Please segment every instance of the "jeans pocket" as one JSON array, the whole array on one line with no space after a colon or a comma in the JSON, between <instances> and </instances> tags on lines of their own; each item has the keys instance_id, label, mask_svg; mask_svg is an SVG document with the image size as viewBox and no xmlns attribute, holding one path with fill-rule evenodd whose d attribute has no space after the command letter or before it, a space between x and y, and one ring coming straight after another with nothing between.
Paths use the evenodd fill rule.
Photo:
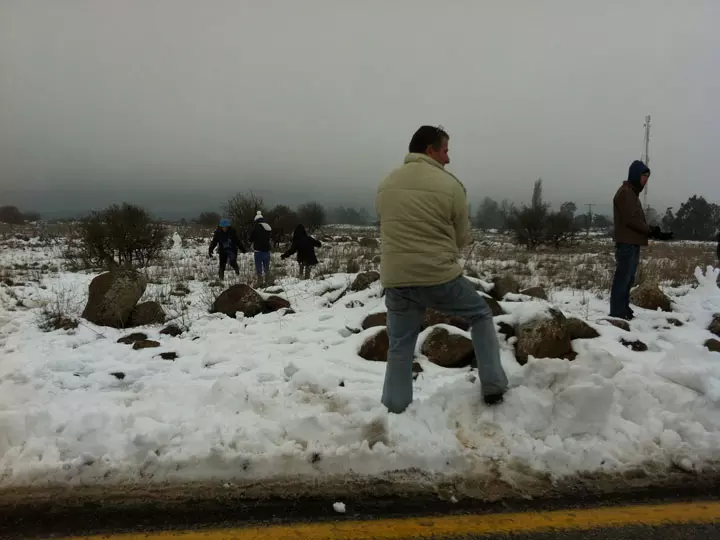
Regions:
<instances>
[{"instance_id":1,"label":"jeans pocket","mask_svg":"<svg viewBox=\"0 0 720 540\"><path fill-rule=\"evenodd\" d=\"M385 290L385 303L388 310L395 311L407 311L410 307L412 303L400 289L394 288L389 288Z\"/></svg>"}]
</instances>

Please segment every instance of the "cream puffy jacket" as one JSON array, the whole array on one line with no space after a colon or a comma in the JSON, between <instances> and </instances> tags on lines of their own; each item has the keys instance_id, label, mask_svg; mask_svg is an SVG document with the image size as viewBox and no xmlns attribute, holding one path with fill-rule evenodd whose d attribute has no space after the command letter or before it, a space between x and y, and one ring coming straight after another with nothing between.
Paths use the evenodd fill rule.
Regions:
<instances>
[{"instance_id":1,"label":"cream puffy jacket","mask_svg":"<svg viewBox=\"0 0 720 540\"><path fill-rule=\"evenodd\" d=\"M403 166L393 171L379 186L376 198L376 210L380 220L381 236L381 282L384 287L427 286L442 284L451 281L463 273L458 261L461 249L468 243L470 236L470 226L465 188L455 176L445 170L440 163L423 154L410 153L406 156Z\"/></svg>"}]
</instances>

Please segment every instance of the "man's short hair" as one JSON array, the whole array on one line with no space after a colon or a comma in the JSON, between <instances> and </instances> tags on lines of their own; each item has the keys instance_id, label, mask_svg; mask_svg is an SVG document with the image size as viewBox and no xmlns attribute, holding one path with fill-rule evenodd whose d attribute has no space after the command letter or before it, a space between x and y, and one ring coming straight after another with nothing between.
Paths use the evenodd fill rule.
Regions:
<instances>
[{"instance_id":1,"label":"man's short hair","mask_svg":"<svg viewBox=\"0 0 720 540\"><path fill-rule=\"evenodd\" d=\"M432 146L435 150L439 150L443 142L449 139L449 135L445 132L443 128L439 126L438 127L425 125L420 127L414 134L409 145L409 152L414 153L425 153L429 145Z\"/></svg>"}]
</instances>

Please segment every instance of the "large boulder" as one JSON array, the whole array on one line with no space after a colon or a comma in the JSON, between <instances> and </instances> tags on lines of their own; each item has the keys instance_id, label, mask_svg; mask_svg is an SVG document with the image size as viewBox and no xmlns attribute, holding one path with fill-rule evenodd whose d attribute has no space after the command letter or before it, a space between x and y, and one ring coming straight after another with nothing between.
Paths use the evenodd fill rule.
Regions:
<instances>
[{"instance_id":1,"label":"large boulder","mask_svg":"<svg viewBox=\"0 0 720 540\"><path fill-rule=\"evenodd\" d=\"M389 348L389 340L386 328L382 330L367 339L360 348L358 355L366 360L386 362Z\"/></svg>"},{"instance_id":2,"label":"large boulder","mask_svg":"<svg viewBox=\"0 0 720 540\"><path fill-rule=\"evenodd\" d=\"M507 275L500 277L495 277L491 280L494 286L490 292L492 297L497 300L502 300L506 294L513 293L518 293L520 289L520 286L516 279L511 276Z\"/></svg>"},{"instance_id":3,"label":"large boulder","mask_svg":"<svg viewBox=\"0 0 720 540\"><path fill-rule=\"evenodd\" d=\"M496 300L490 296L482 294L482 297L485 301L492 312L493 316L499 316L505 314L502 308L499 304L497 300Z\"/></svg>"},{"instance_id":4,"label":"large boulder","mask_svg":"<svg viewBox=\"0 0 720 540\"><path fill-rule=\"evenodd\" d=\"M82 314L83 318L97 325L118 328L124 328L127 324L131 314L137 303L144 293L147 285L145 278L138 272L131 270L116 270L101 274L95 277L90 284L88 301Z\"/></svg>"},{"instance_id":5,"label":"large boulder","mask_svg":"<svg viewBox=\"0 0 720 540\"><path fill-rule=\"evenodd\" d=\"M601 335L586 322L577 318L567 318L566 324L572 340L577 339L591 339L599 337Z\"/></svg>"},{"instance_id":6,"label":"large boulder","mask_svg":"<svg viewBox=\"0 0 720 540\"><path fill-rule=\"evenodd\" d=\"M361 238L358 242L360 246L367 248L378 248L379 244L377 240L373 238Z\"/></svg>"},{"instance_id":7,"label":"large boulder","mask_svg":"<svg viewBox=\"0 0 720 540\"><path fill-rule=\"evenodd\" d=\"M708 328L708 330L717 336L720 337L720 314L714 314L713 319Z\"/></svg>"},{"instance_id":8,"label":"large boulder","mask_svg":"<svg viewBox=\"0 0 720 540\"><path fill-rule=\"evenodd\" d=\"M527 361L529 356L540 358L572 358L574 354L571 343L571 336L566 319L558 310L550 310L550 318L536 320L520 325L517 330L516 357L519 363L523 366Z\"/></svg>"},{"instance_id":9,"label":"large boulder","mask_svg":"<svg viewBox=\"0 0 720 540\"><path fill-rule=\"evenodd\" d=\"M720 353L720 340L712 338L705 341L704 345L708 350L712 352L716 352Z\"/></svg>"},{"instance_id":10,"label":"large boulder","mask_svg":"<svg viewBox=\"0 0 720 540\"><path fill-rule=\"evenodd\" d=\"M362 321L361 328L366 331L369 328L383 326L387 326L387 312L380 312L378 313L373 313L365 317L366 318Z\"/></svg>"},{"instance_id":11,"label":"large boulder","mask_svg":"<svg viewBox=\"0 0 720 540\"><path fill-rule=\"evenodd\" d=\"M547 296L546 292L544 288L539 286L528 288L520 291L520 294L526 295L532 297L540 299L547 300Z\"/></svg>"},{"instance_id":12,"label":"large boulder","mask_svg":"<svg viewBox=\"0 0 720 540\"><path fill-rule=\"evenodd\" d=\"M249 286L245 284L235 284L220 294L212 305L211 313L221 313L235 318L236 312L241 312L247 317L253 317L263 312L264 302L262 296Z\"/></svg>"},{"instance_id":13,"label":"large boulder","mask_svg":"<svg viewBox=\"0 0 720 540\"><path fill-rule=\"evenodd\" d=\"M285 309L293 312L289 301L281 297L273 295L262 301L262 309L264 313L270 313Z\"/></svg>"},{"instance_id":14,"label":"large boulder","mask_svg":"<svg viewBox=\"0 0 720 540\"><path fill-rule=\"evenodd\" d=\"M473 362L474 356L474 350L471 340L463 336L449 333L445 328L435 328L426 339L423 343L421 350L424 355L433 363L442 367L451 368L459 368L469 366Z\"/></svg>"},{"instance_id":15,"label":"large boulder","mask_svg":"<svg viewBox=\"0 0 720 540\"><path fill-rule=\"evenodd\" d=\"M130 315L128 322L128 327L133 327L159 324L163 324L166 319L166 315L160 304L154 301L148 301L136 305Z\"/></svg>"},{"instance_id":16,"label":"large boulder","mask_svg":"<svg viewBox=\"0 0 720 540\"><path fill-rule=\"evenodd\" d=\"M350 291L356 292L365 290L369 288L371 284L379 280L381 275L376 271L370 271L358 274L353 282L350 287Z\"/></svg>"},{"instance_id":17,"label":"large boulder","mask_svg":"<svg viewBox=\"0 0 720 540\"><path fill-rule=\"evenodd\" d=\"M426 310L423 326L425 328L441 324L445 324L451 326L453 326L465 331L469 330L470 326L469 322L465 319L461 317L448 315L434 309L430 308Z\"/></svg>"},{"instance_id":18,"label":"large boulder","mask_svg":"<svg viewBox=\"0 0 720 540\"><path fill-rule=\"evenodd\" d=\"M646 281L631 292L630 299L633 304L642 308L655 311L659 309L666 312L672 311L671 301L660 289L657 283L653 281Z\"/></svg>"}]
</instances>

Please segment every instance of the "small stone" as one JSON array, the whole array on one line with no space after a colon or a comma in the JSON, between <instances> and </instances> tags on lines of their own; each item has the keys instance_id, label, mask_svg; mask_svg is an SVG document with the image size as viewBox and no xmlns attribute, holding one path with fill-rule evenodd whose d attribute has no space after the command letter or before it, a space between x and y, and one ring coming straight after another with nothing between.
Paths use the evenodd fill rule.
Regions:
<instances>
[{"instance_id":1,"label":"small stone","mask_svg":"<svg viewBox=\"0 0 720 540\"><path fill-rule=\"evenodd\" d=\"M630 329L630 326L628 322L624 320L615 318L605 318L607 319L603 319L612 325L622 330L628 331L629 333Z\"/></svg>"},{"instance_id":2,"label":"small stone","mask_svg":"<svg viewBox=\"0 0 720 540\"><path fill-rule=\"evenodd\" d=\"M121 372L112 372L109 374L115 377L119 380L124 380L125 377L125 373Z\"/></svg>"},{"instance_id":3,"label":"small stone","mask_svg":"<svg viewBox=\"0 0 720 540\"><path fill-rule=\"evenodd\" d=\"M168 335L172 337L176 337L182 334L183 330L178 326L174 324L170 324L161 330L160 334L164 335Z\"/></svg>"},{"instance_id":4,"label":"small stone","mask_svg":"<svg viewBox=\"0 0 720 540\"><path fill-rule=\"evenodd\" d=\"M140 350L148 348L155 348L160 347L160 343L157 341L145 339L145 340L136 341L133 345L133 350Z\"/></svg>"},{"instance_id":5,"label":"small stone","mask_svg":"<svg viewBox=\"0 0 720 540\"><path fill-rule=\"evenodd\" d=\"M139 341L147 340L148 336L145 333L137 332L136 333L132 333L121 338L117 340L117 343L128 344L133 344Z\"/></svg>"},{"instance_id":6,"label":"small stone","mask_svg":"<svg viewBox=\"0 0 720 540\"><path fill-rule=\"evenodd\" d=\"M167 360L174 360L178 358L178 354L175 352L164 352L159 355L162 359Z\"/></svg>"},{"instance_id":7,"label":"small stone","mask_svg":"<svg viewBox=\"0 0 720 540\"><path fill-rule=\"evenodd\" d=\"M621 343L625 346L637 352L644 352L648 350L647 345L642 342L638 340L634 341L629 341L624 339L620 339Z\"/></svg>"}]
</instances>

